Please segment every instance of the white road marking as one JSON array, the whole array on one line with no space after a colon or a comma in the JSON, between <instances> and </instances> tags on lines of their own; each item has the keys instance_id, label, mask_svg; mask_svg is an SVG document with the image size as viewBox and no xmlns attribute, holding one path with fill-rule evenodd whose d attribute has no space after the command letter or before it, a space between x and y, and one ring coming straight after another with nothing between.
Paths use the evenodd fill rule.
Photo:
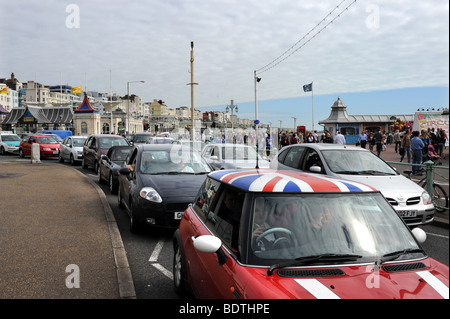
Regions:
<instances>
[{"instance_id":1,"label":"white road marking","mask_svg":"<svg viewBox=\"0 0 450 319\"><path fill-rule=\"evenodd\" d=\"M173 280L173 276L172 272L171 272L162 266L161 264L157 263L159 255L162 249L164 244L164 240L159 240L156 245L149 259L149 261L153 267L154 267L158 270L164 275L170 279Z\"/></svg>"},{"instance_id":2,"label":"white road marking","mask_svg":"<svg viewBox=\"0 0 450 319\"><path fill-rule=\"evenodd\" d=\"M160 240L159 240L156 245L152 254L149 259L149 262L156 262L164 244L164 241Z\"/></svg>"},{"instance_id":3,"label":"white road marking","mask_svg":"<svg viewBox=\"0 0 450 319\"><path fill-rule=\"evenodd\" d=\"M426 232L427 235L430 235L443 238L449 239L449 236L443 235L432 233Z\"/></svg>"}]
</instances>

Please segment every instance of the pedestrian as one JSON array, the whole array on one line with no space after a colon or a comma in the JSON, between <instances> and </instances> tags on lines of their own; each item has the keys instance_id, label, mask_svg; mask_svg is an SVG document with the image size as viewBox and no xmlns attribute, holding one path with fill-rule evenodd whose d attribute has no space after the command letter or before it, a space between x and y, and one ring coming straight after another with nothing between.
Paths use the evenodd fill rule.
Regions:
<instances>
[{"instance_id":1,"label":"pedestrian","mask_svg":"<svg viewBox=\"0 0 450 319\"><path fill-rule=\"evenodd\" d=\"M396 153L399 152L399 148L401 147L401 136L399 130L396 130L396 131L393 136L393 140L395 144L395 151Z\"/></svg>"},{"instance_id":2,"label":"pedestrian","mask_svg":"<svg viewBox=\"0 0 450 319\"><path fill-rule=\"evenodd\" d=\"M402 162L405 155L406 153L409 164L411 161L411 144L410 133L408 129L407 129L403 135L401 142L401 148L405 149L403 154L400 154L401 156L400 162Z\"/></svg>"},{"instance_id":3,"label":"pedestrian","mask_svg":"<svg viewBox=\"0 0 450 319\"><path fill-rule=\"evenodd\" d=\"M337 131L337 133L335 137L335 144L338 144L345 145L346 143L344 135L342 135L340 131Z\"/></svg>"},{"instance_id":4,"label":"pedestrian","mask_svg":"<svg viewBox=\"0 0 450 319\"><path fill-rule=\"evenodd\" d=\"M442 128L438 130L436 137L436 141L437 143L435 148L437 153L440 157L442 157L442 153L446 138L445 137L445 133L443 129Z\"/></svg>"},{"instance_id":5,"label":"pedestrian","mask_svg":"<svg viewBox=\"0 0 450 319\"><path fill-rule=\"evenodd\" d=\"M313 134L314 138L314 142L317 143L318 143L319 138L316 130L315 129Z\"/></svg>"},{"instance_id":6,"label":"pedestrian","mask_svg":"<svg viewBox=\"0 0 450 319\"><path fill-rule=\"evenodd\" d=\"M306 143L315 143L315 140L313 135L312 132L308 132L307 138L306 139Z\"/></svg>"},{"instance_id":7,"label":"pedestrian","mask_svg":"<svg viewBox=\"0 0 450 319\"><path fill-rule=\"evenodd\" d=\"M270 156L271 150L273 143L273 139L270 134L271 133L267 133L266 142L266 155L269 156Z\"/></svg>"},{"instance_id":8,"label":"pedestrian","mask_svg":"<svg viewBox=\"0 0 450 319\"><path fill-rule=\"evenodd\" d=\"M368 137L369 149L372 153L373 149L373 148L375 144L374 135L373 137L373 132L370 132Z\"/></svg>"},{"instance_id":9,"label":"pedestrian","mask_svg":"<svg viewBox=\"0 0 450 319\"><path fill-rule=\"evenodd\" d=\"M377 155L379 157L380 157L383 147L383 139L384 139L383 135L380 130L379 128L376 133L374 135L374 139L376 147Z\"/></svg>"},{"instance_id":10,"label":"pedestrian","mask_svg":"<svg viewBox=\"0 0 450 319\"><path fill-rule=\"evenodd\" d=\"M325 143L333 143L333 138L330 132L328 131L326 131L325 139Z\"/></svg>"},{"instance_id":11,"label":"pedestrian","mask_svg":"<svg viewBox=\"0 0 450 319\"><path fill-rule=\"evenodd\" d=\"M413 171L413 175L421 175L420 171L421 167L419 166L422 162L423 152L425 145L421 139L419 137L419 131L414 131L412 134L413 138L411 139L412 157L412 163L417 165L413 165L412 170Z\"/></svg>"},{"instance_id":12,"label":"pedestrian","mask_svg":"<svg viewBox=\"0 0 450 319\"><path fill-rule=\"evenodd\" d=\"M367 133L363 131L360 135L359 138L358 142L360 143L361 148L366 148L366 144L367 144L368 137Z\"/></svg>"}]
</instances>

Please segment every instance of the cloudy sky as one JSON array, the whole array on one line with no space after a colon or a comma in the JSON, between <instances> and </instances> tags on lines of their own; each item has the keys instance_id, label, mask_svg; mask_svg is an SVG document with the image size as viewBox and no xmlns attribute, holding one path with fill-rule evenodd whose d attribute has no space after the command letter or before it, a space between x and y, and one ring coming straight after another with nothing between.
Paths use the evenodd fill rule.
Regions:
<instances>
[{"instance_id":1,"label":"cloudy sky","mask_svg":"<svg viewBox=\"0 0 450 319\"><path fill-rule=\"evenodd\" d=\"M416 1L388 0L359 1L341 0L306 1L300 0L155 0L143 1L93 0L83 1L41 0L0 0L0 77L8 77L12 71L20 81L36 80L47 85L68 84L102 92L110 92L110 70L113 92L122 95L126 94L127 82L145 80L145 84L131 83L129 92L143 96L144 100L163 99L169 107L190 106L190 65L191 41L194 41L194 79L199 85L195 86L195 107L202 109L229 104L232 98L238 105L254 105L254 70L259 70L258 101L278 101L281 110L283 101L297 99L311 104L311 96L304 93L301 86L314 81L314 97L329 96L324 107L327 114L336 97L365 92L384 92L388 90L406 91L405 100L411 95L411 89L420 88L424 94L436 95L426 88L444 90L443 96L448 98L449 74L449 4L447 0ZM348 113L359 114L372 114L356 109ZM415 112L398 109L399 114Z\"/></svg>"}]
</instances>

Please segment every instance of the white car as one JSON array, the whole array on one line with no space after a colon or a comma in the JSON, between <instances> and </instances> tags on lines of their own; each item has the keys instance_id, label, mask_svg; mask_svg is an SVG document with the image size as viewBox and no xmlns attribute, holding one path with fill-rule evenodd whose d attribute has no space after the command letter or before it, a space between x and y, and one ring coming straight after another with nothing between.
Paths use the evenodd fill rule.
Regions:
<instances>
[{"instance_id":1,"label":"white car","mask_svg":"<svg viewBox=\"0 0 450 319\"><path fill-rule=\"evenodd\" d=\"M81 162L83 157L83 147L84 143L87 138L86 136L69 136L64 139L60 145L59 161L64 162L65 160L69 161L71 165L75 165L77 162Z\"/></svg>"},{"instance_id":2,"label":"white car","mask_svg":"<svg viewBox=\"0 0 450 319\"><path fill-rule=\"evenodd\" d=\"M422 187L402 175L380 158L369 151L360 147L334 144L308 143L285 146L270 163L271 168L302 170L341 178L366 184L379 190L404 220L408 226L415 226L432 222L434 217L435 209L430 196Z\"/></svg>"},{"instance_id":3,"label":"white car","mask_svg":"<svg viewBox=\"0 0 450 319\"><path fill-rule=\"evenodd\" d=\"M257 164L259 168L269 168L270 162L264 159L259 155L258 155L253 147L241 144L218 144L212 143L205 146L202 151L202 156L215 170L222 169L232 169L236 168L240 169L245 168L255 168Z\"/></svg>"},{"instance_id":4,"label":"white car","mask_svg":"<svg viewBox=\"0 0 450 319\"><path fill-rule=\"evenodd\" d=\"M11 133L0 133L0 153L1 155L5 155L7 153L19 154L19 147L21 139L18 135Z\"/></svg>"}]
</instances>

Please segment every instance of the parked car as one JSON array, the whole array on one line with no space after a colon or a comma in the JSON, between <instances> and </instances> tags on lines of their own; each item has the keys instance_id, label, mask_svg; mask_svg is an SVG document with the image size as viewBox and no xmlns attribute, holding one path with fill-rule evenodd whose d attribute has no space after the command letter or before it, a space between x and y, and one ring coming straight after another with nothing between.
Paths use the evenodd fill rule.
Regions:
<instances>
[{"instance_id":1,"label":"parked car","mask_svg":"<svg viewBox=\"0 0 450 319\"><path fill-rule=\"evenodd\" d=\"M192 292L198 298L302 299L325 298L374 299L403 298L448 298L449 267L427 256L420 245L427 237L421 228L409 229L380 192L369 186L352 181L289 170L253 169L249 170L223 170L210 173L199 191L194 203L187 208L173 238L174 252L173 279L175 291L183 296L186 290Z\"/></svg>"},{"instance_id":2,"label":"parked car","mask_svg":"<svg viewBox=\"0 0 450 319\"><path fill-rule=\"evenodd\" d=\"M176 144L179 144L191 147L192 148L200 153L201 153L203 149L206 145L206 143L201 141L182 140L178 140L177 139Z\"/></svg>"},{"instance_id":3,"label":"parked car","mask_svg":"<svg viewBox=\"0 0 450 319\"><path fill-rule=\"evenodd\" d=\"M18 154L19 150L20 141L21 141L20 137L18 135L11 133L6 133L0 132L0 154L3 155L8 154L6 153Z\"/></svg>"},{"instance_id":4,"label":"parked car","mask_svg":"<svg viewBox=\"0 0 450 319\"><path fill-rule=\"evenodd\" d=\"M302 144L286 146L280 152L271 162L270 167L275 168L308 171L365 183L381 191L390 203L409 226L415 226L432 222L435 210L428 193L420 186L399 173L383 160L369 151L360 147L329 144Z\"/></svg>"},{"instance_id":5,"label":"parked car","mask_svg":"<svg viewBox=\"0 0 450 319\"><path fill-rule=\"evenodd\" d=\"M147 140L147 144L175 144L176 142L173 138L162 136L154 136Z\"/></svg>"},{"instance_id":6,"label":"parked car","mask_svg":"<svg viewBox=\"0 0 450 319\"><path fill-rule=\"evenodd\" d=\"M54 139L59 143L62 143L63 141L63 140L60 136L56 134L47 133L43 133L40 135L50 136Z\"/></svg>"},{"instance_id":7,"label":"parked car","mask_svg":"<svg viewBox=\"0 0 450 319\"><path fill-rule=\"evenodd\" d=\"M110 189L111 193L116 193L118 188L119 181L118 180L119 175L119 171L122 165L125 161L132 147L133 146L112 146L108 151L106 155L101 155L101 159L97 175L98 176L97 180L100 185L103 181L107 181Z\"/></svg>"},{"instance_id":8,"label":"parked car","mask_svg":"<svg viewBox=\"0 0 450 319\"><path fill-rule=\"evenodd\" d=\"M133 147L127 159L120 171L119 179L118 200L119 207L124 207L130 217L130 228L132 232L139 232L144 224L168 228L177 228L183 213L186 208L194 199L206 176L212 169L195 150L180 145L168 144L141 144Z\"/></svg>"},{"instance_id":9,"label":"parked car","mask_svg":"<svg viewBox=\"0 0 450 319\"><path fill-rule=\"evenodd\" d=\"M130 137L130 143L131 141L132 145L137 144L143 144L147 143L147 141L153 137L153 134L149 132L139 132L141 133L136 133Z\"/></svg>"},{"instance_id":10,"label":"parked car","mask_svg":"<svg viewBox=\"0 0 450 319\"><path fill-rule=\"evenodd\" d=\"M24 132L26 133L17 133L17 134L21 140L26 137L33 135L36 135L36 133L28 133ZM39 133L38 135L40 135Z\"/></svg>"},{"instance_id":11,"label":"parked car","mask_svg":"<svg viewBox=\"0 0 450 319\"><path fill-rule=\"evenodd\" d=\"M128 141L123 137L118 135L106 134L96 134L94 135L90 135L86 140L83 149L82 167L87 169L90 165L94 167L95 173L97 173L99 165L101 159L101 155L106 155L110 147L117 146L129 146Z\"/></svg>"},{"instance_id":12,"label":"parked car","mask_svg":"<svg viewBox=\"0 0 450 319\"><path fill-rule=\"evenodd\" d=\"M203 158L215 169L249 168L255 168L257 163L259 168L269 168L270 162L264 159L259 155L258 155L253 147L241 144L216 144L212 143L205 146L202 151ZM258 164L256 159L258 156Z\"/></svg>"},{"instance_id":13,"label":"parked car","mask_svg":"<svg viewBox=\"0 0 450 319\"><path fill-rule=\"evenodd\" d=\"M42 134L52 134L56 135L63 140L67 137L73 135L72 131L68 130L44 130L37 133Z\"/></svg>"},{"instance_id":14,"label":"parked car","mask_svg":"<svg viewBox=\"0 0 450 319\"><path fill-rule=\"evenodd\" d=\"M75 165L77 163L82 161L83 155L83 146L87 138L86 136L67 136L60 145L59 161L64 162L65 160L69 161L71 165Z\"/></svg>"},{"instance_id":15,"label":"parked car","mask_svg":"<svg viewBox=\"0 0 450 319\"><path fill-rule=\"evenodd\" d=\"M26 156L31 155L32 144L38 143L40 147L40 158L49 157L58 157L59 155L60 145L53 137L45 135L32 135L22 139L19 146L19 156L22 158Z\"/></svg>"}]
</instances>

